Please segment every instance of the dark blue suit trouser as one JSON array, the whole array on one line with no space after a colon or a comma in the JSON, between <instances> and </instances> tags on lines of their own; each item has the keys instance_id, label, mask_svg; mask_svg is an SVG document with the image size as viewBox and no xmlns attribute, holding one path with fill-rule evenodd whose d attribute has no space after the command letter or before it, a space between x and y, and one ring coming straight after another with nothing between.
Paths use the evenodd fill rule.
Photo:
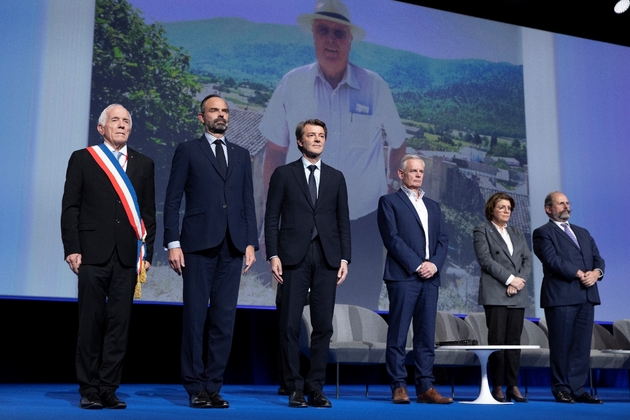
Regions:
<instances>
[{"instance_id":1,"label":"dark blue suit trouser","mask_svg":"<svg viewBox=\"0 0 630 420\"><path fill-rule=\"evenodd\" d=\"M234 247L227 234L225 239L219 246L198 252L184 254L185 266L183 270L183 316L181 366L182 383L190 395L200 391L219 392L223 384L223 376L229 357L232 342L242 265L243 254Z\"/></svg>"},{"instance_id":2,"label":"dark blue suit trouser","mask_svg":"<svg viewBox=\"0 0 630 420\"><path fill-rule=\"evenodd\" d=\"M401 386L406 386L407 369L405 364L406 356L405 349L409 327L413 318L413 354L415 369L416 392L418 395L425 392L433 386L434 378L433 373L435 333L435 328L439 287L428 281L419 279L411 281L387 281L386 284L389 296L389 324L387 336L386 359L386 368L391 380L390 384L392 391Z\"/></svg>"},{"instance_id":3,"label":"dark blue suit trouser","mask_svg":"<svg viewBox=\"0 0 630 420\"><path fill-rule=\"evenodd\" d=\"M555 395L560 391L569 391L575 396L580 396L587 391L584 388L589 371L591 341L594 318L594 304L588 301L581 304L550 307L544 309L548 327L550 355L550 366L552 391Z\"/></svg>"}]
</instances>

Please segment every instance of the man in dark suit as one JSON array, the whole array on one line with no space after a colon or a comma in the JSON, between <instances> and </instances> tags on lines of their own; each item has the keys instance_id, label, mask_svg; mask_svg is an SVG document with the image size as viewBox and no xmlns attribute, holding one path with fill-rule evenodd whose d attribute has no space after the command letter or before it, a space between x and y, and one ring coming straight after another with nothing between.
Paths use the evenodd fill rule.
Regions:
<instances>
[{"instance_id":1,"label":"man in dark suit","mask_svg":"<svg viewBox=\"0 0 630 420\"><path fill-rule=\"evenodd\" d=\"M230 404L219 395L231 347L241 273L246 273L255 261L255 251L258 247L250 156L248 150L226 141L224 134L228 128L229 110L226 102L217 95L209 95L201 103L198 117L206 131L200 138L179 144L173 158L164 209L164 245L168 247L170 267L183 277L183 326L181 364L183 384L189 395L190 406L196 408L227 408ZM180 235L179 214L182 198L185 193L186 206ZM243 269L243 255L246 262Z\"/></svg>"},{"instance_id":2,"label":"man in dark suit","mask_svg":"<svg viewBox=\"0 0 630 420\"><path fill-rule=\"evenodd\" d=\"M321 162L320 157L323 151L327 134L326 126L322 121L314 119L297 124L296 138L302 157L295 162L276 168L270 180L265 217L265 242L273 276L282 286L280 313L280 334L281 368L286 389L290 392L289 407L307 407L305 392L309 395L309 404L316 407L331 407L331 403L322 393L328 356L329 343L333 333L332 321L337 286L343 282L347 275L351 252L350 226L346 182L341 172ZM302 312L310 289L311 318L313 327L310 354L311 368L305 379L300 375L299 340Z\"/></svg>"},{"instance_id":3,"label":"man in dark suit","mask_svg":"<svg viewBox=\"0 0 630 420\"><path fill-rule=\"evenodd\" d=\"M386 367L391 380L394 404L409 404L409 399L406 384L405 348L408 330L413 318L413 351L417 400L420 403L450 404L454 400L442 397L433 386L434 336L440 280L440 271L446 259L448 240L439 204L425 197L421 188L424 174L424 162L417 155L404 155L397 173L403 185L397 192L382 196L379 201L378 212L378 224L380 233L387 252L384 277L389 297L389 324L386 351Z\"/></svg>"},{"instance_id":4,"label":"man in dark suit","mask_svg":"<svg viewBox=\"0 0 630 420\"><path fill-rule=\"evenodd\" d=\"M586 229L568 223L572 211L567 196L560 192L552 192L545 198L545 211L551 220L533 232L533 246L535 254L543 264L543 280L541 292L541 306L544 310L548 327L552 391L557 402L565 403L579 402L601 404L602 401L589 395L584 388L589 369L591 339L594 320L594 306L601 303L596 282L604 277L605 263L599 252L594 240Z\"/></svg>"},{"instance_id":5,"label":"man in dark suit","mask_svg":"<svg viewBox=\"0 0 630 420\"><path fill-rule=\"evenodd\" d=\"M112 104L105 109L100 116L97 129L104 139L103 144L74 152L69 160L62 202L61 227L65 258L72 271L78 275L78 298L79 320L76 361L77 378L81 397L80 407L88 409L113 408L126 408L126 404L115 396L121 380L124 355L127 347L130 318L134 293L139 273L149 269L152 256L155 233L154 167L152 160L126 146L133 122L129 113L122 105ZM120 198L103 165L112 170L122 180L130 181L127 191L136 195L136 204ZM138 217L133 221L127 215L125 205L131 206ZM144 254L137 252L143 239L146 246Z\"/></svg>"}]
</instances>

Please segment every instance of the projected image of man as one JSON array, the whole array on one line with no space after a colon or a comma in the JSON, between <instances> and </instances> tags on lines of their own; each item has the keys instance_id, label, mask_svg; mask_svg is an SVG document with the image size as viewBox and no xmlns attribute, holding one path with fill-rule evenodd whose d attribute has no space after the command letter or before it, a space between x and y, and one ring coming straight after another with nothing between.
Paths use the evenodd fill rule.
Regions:
<instances>
[{"instance_id":1,"label":"projected image of man","mask_svg":"<svg viewBox=\"0 0 630 420\"><path fill-rule=\"evenodd\" d=\"M383 252L381 243L373 236L377 229L376 210L379 197L388 192L388 185L397 179L397 166L406 149L405 130L401 122L388 85L378 74L350 63L349 57L353 42L363 40L366 31L351 22L349 10L341 0L322 0L317 2L313 13L300 15L297 20L299 26L313 35L316 62L293 70L286 74L275 89L259 127L261 132L267 139L263 172L264 185L268 185L271 175L276 167L298 159L300 155L296 148L289 148L291 130L301 121L312 117L325 121L328 128L327 145L323 157L330 165L340 169L347 180L353 241L354 268L344 286L339 288L337 302L354 304L377 309L382 285L377 273L383 268ZM388 167L386 172L384 145L388 145Z\"/></svg>"}]
</instances>

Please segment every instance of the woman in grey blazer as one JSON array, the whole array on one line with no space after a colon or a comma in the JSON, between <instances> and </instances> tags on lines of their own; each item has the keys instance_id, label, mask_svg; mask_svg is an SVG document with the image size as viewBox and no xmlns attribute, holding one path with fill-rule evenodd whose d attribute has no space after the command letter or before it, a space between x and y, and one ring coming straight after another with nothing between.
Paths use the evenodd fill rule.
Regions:
<instances>
[{"instance_id":1,"label":"woman in grey blazer","mask_svg":"<svg viewBox=\"0 0 630 420\"><path fill-rule=\"evenodd\" d=\"M513 198L504 193L496 193L488 199L485 208L485 215L488 222L474 228L474 249L481 268L481 272L478 303L484 307L488 332L488 341L489 345L510 344L519 345L524 319L524 311L528 298L525 287L532 270L532 258L530 250L523 234L518 228L507 225L515 205ZM505 401L527 402L518 389L518 375L520 359L520 350L508 350L494 352L489 359L489 370L493 387L492 394L496 400ZM507 387L505 396L502 389L504 374Z\"/></svg>"}]
</instances>

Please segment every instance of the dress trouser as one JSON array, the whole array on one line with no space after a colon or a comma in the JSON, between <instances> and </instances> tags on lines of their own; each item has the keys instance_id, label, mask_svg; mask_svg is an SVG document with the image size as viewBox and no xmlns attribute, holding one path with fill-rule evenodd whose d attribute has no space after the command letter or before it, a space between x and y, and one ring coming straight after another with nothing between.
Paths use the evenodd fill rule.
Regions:
<instances>
[{"instance_id":1,"label":"dress trouser","mask_svg":"<svg viewBox=\"0 0 630 420\"><path fill-rule=\"evenodd\" d=\"M223 377L231 349L241 274L243 254L235 248L228 234L223 242L216 247L198 252L184 254L186 266L183 270L183 318L181 364L182 384L190 395L200 391L219 392L223 384Z\"/></svg>"},{"instance_id":2,"label":"dress trouser","mask_svg":"<svg viewBox=\"0 0 630 420\"><path fill-rule=\"evenodd\" d=\"M330 340L333 334L333 328L332 321L334 309L338 268L331 267L326 263L320 241L316 238L311 243L304 259L300 264L293 266L283 266L283 280L280 311L280 349L282 358L281 367L284 384L289 392L301 390L307 393L314 391L321 391L324 385ZM310 313L313 330L311 335L310 358L310 369L305 379L300 374L300 350L299 346L301 327L302 312L310 289Z\"/></svg>"},{"instance_id":3,"label":"dress trouser","mask_svg":"<svg viewBox=\"0 0 630 420\"><path fill-rule=\"evenodd\" d=\"M78 313L79 323L76 354L76 371L80 394L84 396L91 393L101 394L109 390L116 390L119 386L122 375L123 362L127 346L134 291L137 276L136 267L123 266L115 249L113 253L106 263L98 265L82 264L79 269L78 278Z\"/></svg>"},{"instance_id":4,"label":"dress trouser","mask_svg":"<svg viewBox=\"0 0 630 420\"><path fill-rule=\"evenodd\" d=\"M550 355L550 367L552 391L555 395L560 391L569 391L575 396L580 396L586 392L584 386L588 377L589 370L591 338L594 320L594 305L588 301L581 304L551 307L544 308L548 327Z\"/></svg>"},{"instance_id":5,"label":"dress trouser","mask_svg":"<svg viewBox=\"0 0 630 420\"><path fill-rule=\"evenodd\" d=\"M506 306L498 306L484 305L484 309L486 314L486 324L488 328L488 345L519 345L524 321L524 308L510 308ZM504 385L504 375L506 386L518 386L518 375L520 364L520 350L503 350L492 353L489 359L489 369L492 385L497 387Z\"/></svg>"},{"instance_id":6,"label":"dress trouser","mask_svg":"<svg viewBox=\"0 0 630 420\"><path fill-rule=\"evenodd\" d=\"M439 287L428 280L418 280L409 281L386 281L390 301L386 353L386 369L390 377L390 386L393 392L398 387L406 386L407 371L405 362L406 358L405 350L407 335L411 321L413 320L413 356L415 367L415 373L416 391L418 395L425 392L433 386L434 378L433 373L435 333Z\"/></svg>"}]
</instances>

